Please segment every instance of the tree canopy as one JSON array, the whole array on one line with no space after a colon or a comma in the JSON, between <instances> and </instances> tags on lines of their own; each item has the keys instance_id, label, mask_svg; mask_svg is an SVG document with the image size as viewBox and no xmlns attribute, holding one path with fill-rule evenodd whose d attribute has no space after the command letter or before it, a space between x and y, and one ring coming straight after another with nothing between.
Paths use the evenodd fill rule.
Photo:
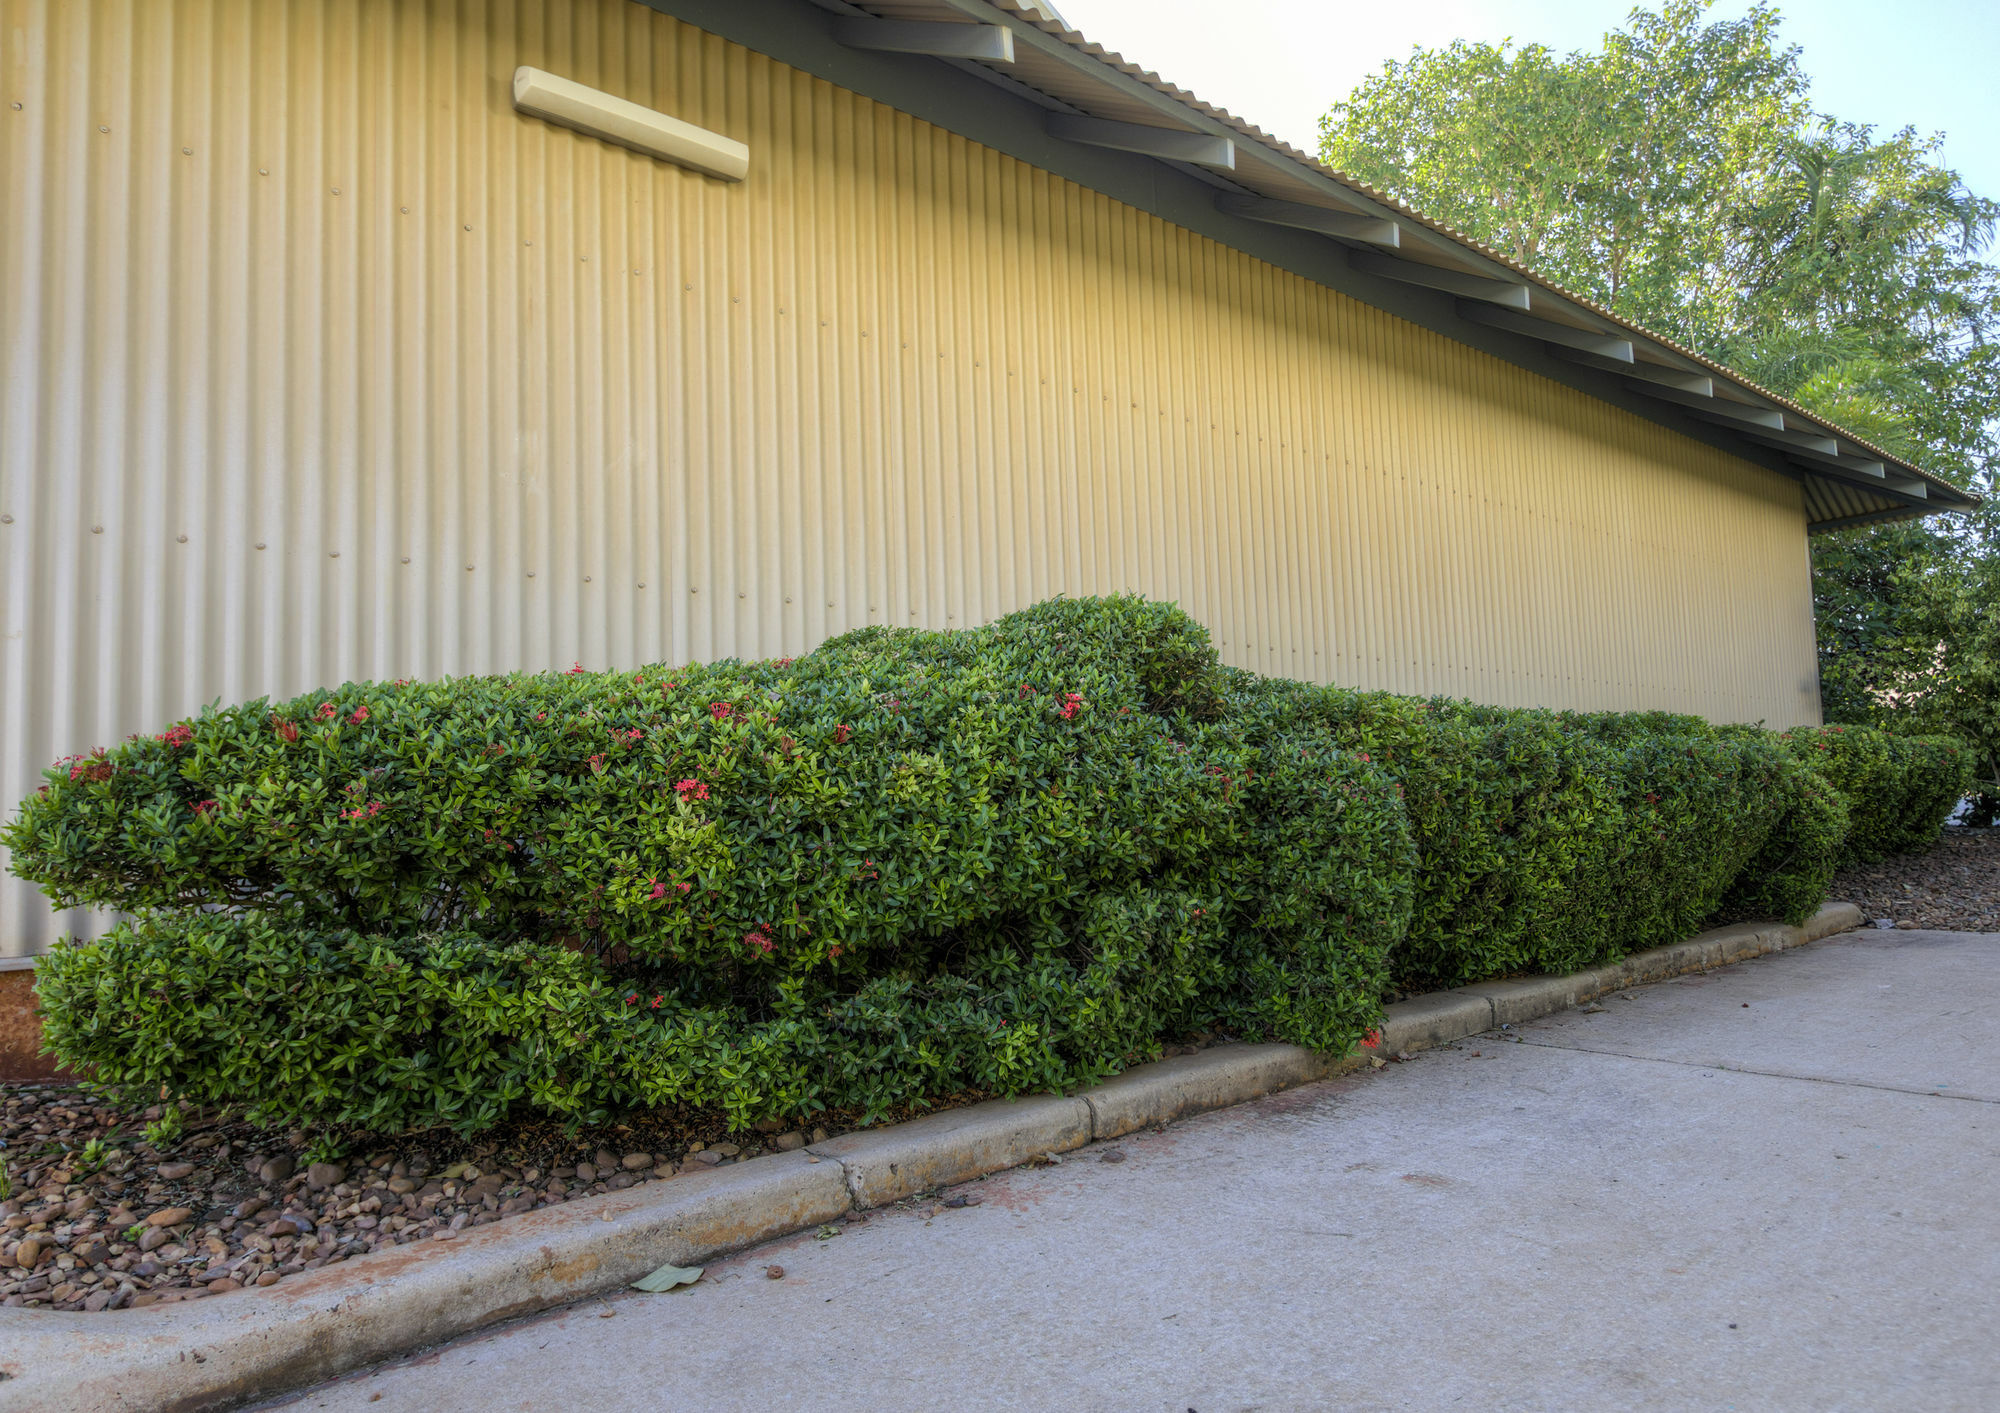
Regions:
<instances>
[{"instance_id":1,"label":"tree canopy","mask_svg":"<svg viewBox=\"0 0 2000 1413\"><path fill-rule=\"evenodd\" d=\"M2000 268L1986 258L2000 223L2000 203L1972 191L1940 158L1941 137L1905 127L1889 134L1817 110L1802 50L1781 41L1779 12L1760 3L1739 19L1709 19L1710 0L1669 0L1634 12L1596 51L1559 54L1544 46L1458 42L1387 63L1321 119L1323 159L1628 318L1706 353L1867 439L1963 487L1993 497L2000 460ZM1821 535L1814 542L1823 703L1827 719L1957 733L1982 749L1993 803L2000 802L2000 511L1991 500L1976 514Z\"/></svg>"}]
</instances>

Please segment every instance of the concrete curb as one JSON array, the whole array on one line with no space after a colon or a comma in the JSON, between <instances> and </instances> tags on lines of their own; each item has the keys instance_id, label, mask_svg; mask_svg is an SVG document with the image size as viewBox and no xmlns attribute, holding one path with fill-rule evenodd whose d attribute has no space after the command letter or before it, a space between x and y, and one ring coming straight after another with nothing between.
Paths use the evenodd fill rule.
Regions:
<instances>
[{"instance_id":1,"label":"concrete curb","mask_svg":"<svg viewBox=\"0 0 2000 1413\"><path fill-rule=\"evenodd\" d=\"M294 1278L271 1288L105 1316L0 1308L0 1412L93 1413L107 1409L197 1409L226 1407L309 1384L514 1317L622 1288L660 1263L693 1264L938 1187L1341 1073L1367 1062L1362 1054L1338 1059L1286 1045L1231 1045L1138 1067L1080 1095L995 1101L766 1157L535 1211L469 1230L453 1240L417 1242ZM1802 927L1752 923L1728 927L1579 974L1484 983L1406 1000L1388 1008L1376 1054L1410 1053L1538 1017L1608 992L1794 947L1860 925L1858 907L1829 903Z\"/></svg>"}]
</instances>

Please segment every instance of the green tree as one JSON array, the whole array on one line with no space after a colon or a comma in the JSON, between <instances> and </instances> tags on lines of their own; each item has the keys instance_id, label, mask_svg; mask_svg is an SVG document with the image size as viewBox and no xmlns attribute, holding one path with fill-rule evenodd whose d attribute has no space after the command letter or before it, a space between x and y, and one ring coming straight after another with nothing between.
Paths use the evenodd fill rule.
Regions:
<instances>
[{"instance_id":1,"label":"green tree","mask_svg":"<svg viewBox=\"0 0 2000 1413\"><path fill-rule=\"evenodd\" d=\"M1992 494L2000 454L2000 269L1986 259L2000 210L1938 161L1939 141L1906 128L1888 135L1814 111L1800 49L1780 43L1778 13L1762 3L1737 20L1709 21L1709 0L1667 0L1656 10L1635 10L1599 51L1560 55L1541 45L1457 43L1388 63L1321 120L1323 158L1629 318L1693 346L1883 447L1964 487ZM1973 516L1831 533L1814 539L1824 709L1828 719L1957 734L1979 746L2000 795L2000 514L1990 502Z\"/></svg>"}]
</instances>

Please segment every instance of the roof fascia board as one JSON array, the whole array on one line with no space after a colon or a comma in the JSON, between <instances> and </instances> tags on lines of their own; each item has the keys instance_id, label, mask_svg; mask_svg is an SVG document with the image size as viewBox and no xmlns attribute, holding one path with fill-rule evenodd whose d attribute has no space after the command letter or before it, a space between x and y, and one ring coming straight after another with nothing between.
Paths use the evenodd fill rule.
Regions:
<instances>
[{"instance_id":1,"label":"roof fascia board","mask_svg":"<svg viewBox=\"0 0 2000 1413\"><path fill-rule=\"evenodd\" d=\"M1172 223L1484 353L1795 481L1801 470L1783 455L1630 389L1616 376L1555 355L1546 343L1458 317L1458 295L1366 274L1347 263L1351 248L1320 234L1227 214L1216 207L1217 186L1188 170L1150 157L1059 140L1046 130L1048 107L1001 83L975 80L950 60L849 48L832 37L833 23L842 15L813 0L633 0L639 3ZM1133 86L1193 122L1196 115L1141 83ZM1075 52L1024 22L1015 26L1018 43L1024 31L1069 53ZM1396 221L1406 236L1423 232L1414 222ZM1460 259L1474 258L1462 247L1449 243ZM1239 159L1254 150L1238 142ZM1126 77L1103 65L1106 78ZM975 4L980 16L998 14ZM1521 277L1494 267L1516 283ZM1618 364L1627 377L1633 365Z\"/></svg>"}]
</instances>

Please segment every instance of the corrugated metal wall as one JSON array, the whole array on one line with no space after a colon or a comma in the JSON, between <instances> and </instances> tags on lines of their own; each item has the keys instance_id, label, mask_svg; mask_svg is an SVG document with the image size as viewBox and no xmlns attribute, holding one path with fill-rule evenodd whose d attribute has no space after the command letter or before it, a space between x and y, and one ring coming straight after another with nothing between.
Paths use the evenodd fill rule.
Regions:
<instances>
[{"instance_id":1,"label":"corrugated metal wall","mask_svg":"<svg viewBox=\"0 0 2000 1413\"><path fill-rule=\"evenodd\" d=\"M294 693L338 680L795 652L859 623L971 624L1046 595L1130 589L1177 599L1212 628L1229 660L1264 671L1505 703L1679 709L1787 724L1817 717L1806 546L1794 484L623 0L459 4L388 0L0 0L0 798L10 808L55 756L159 728L212 700ZM507 81L522 62L599 86L749 142L752 179L733 187L514 114ZM0 953L41 950L60 926L37 895L11 878L0 885Z\"/></svg>"}]
</instances>

